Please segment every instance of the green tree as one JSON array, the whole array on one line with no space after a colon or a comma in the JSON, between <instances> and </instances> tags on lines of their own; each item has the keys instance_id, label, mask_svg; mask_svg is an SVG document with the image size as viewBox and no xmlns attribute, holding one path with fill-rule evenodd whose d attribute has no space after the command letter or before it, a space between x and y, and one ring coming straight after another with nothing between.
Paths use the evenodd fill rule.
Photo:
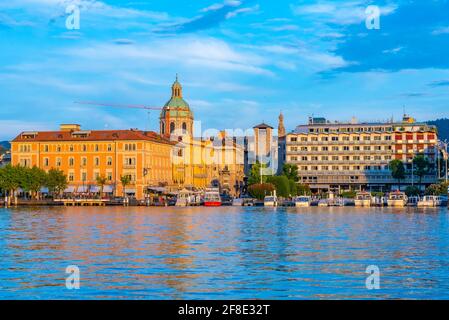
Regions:
<instances>
[{"instance_id":1,"label":"green tree","mask_svg":"<svg viewBox=\"0 0 449 320\"><path fill-rule=\"evenodd\" d=\"M402 181L405 177L405 168L403 162L397 159L390 161L389 165L391 172L392 177L397 180L398 180L398 184L400 187L401 179Z\"/></svg>"},{"instance_id":2,"label":"green tree","mask_svg":"<svg viewBox=\"0 0 449 320\"><path fill-rule=\"evenodd\" d=\"M123 187L123 196L126 197L126 186L130 184L131 180L130 176L126 175L122 176L120 178L121 183Z\"/></svg>"},{"instance_id":3,"label":"green tree","mask_svg":"<svg viewBox=\"0 0 449 320\"><path fill-rule=\"evenodd\" d=\"M259 184L261 183L261 176L260 174L262 169L266 168L266 165L264 164L260 164L257 160L256 163L251 166L251 169L248 178L248 185ZM267 177L266 175L262 175L262 183L266 182L267 181Z\"/></svg>"},{"instance_id":4,"label":"green tree","mask_svg":"<svg viewBox=\"0 0 449 320\"><path fill-rule=\"evenodd\" d=\"M96 181L97 184L100 188L100 195L103 196L103 193L104 187L107 182L107 178L103 175L99 176L97 176Z\"/></svg>"},{"instance_id":5,"label":"green tree","mask_svg":"<svg viewBox=\"0 0 449 320\"><path fill-rule=\"evenodd\" d=\"M297 185L297 195L305 196L306 195L311 195L312 193L310 188L309 185L304 184L301 184Z\"/></svg>"},{"instance_id":6,"label":"green tree","mask_svg":"<svg viewBox=\"0 0 449 320\"><path fill-rule=\"evenodd\" d=\"M414 186L407 186L406 190L405 191L406 195L409 197L415 196L419 196L420 195L420 191L418 187Z\"/></svg>"},{"instance_id":7,"label":"green tree","mask_svg":"<svg viewBox=\"0 0 449 320\"><path fill-rule=\"evenodd\" d=\"M252 197L253 197L259 200L263 200L265 196L270 194L275 190L275 186L273 184L269 183L264 183L262 184L255 184L251 185L248 187L248 191Z\"/></svg>"},{"instance_id":8,"label":"green tree","mask_svg":"<svg viewBox=\"0 0 449 320\"><path fill-rule=\"evenodd\" d=\"M298 195L298 187L297 183L293 180L290 179L288 180L289 182L290 195L293 197L294 197Z\"/></svg>"},{"instance_id":9,"label":"green tree","mask_svg":"<svg viewBox=\"0 0 449 320\"><path fill-rule=\"evenodd\" d=\"M1 169L0 182L0 188L5 191L8 195L8 199L7 204L10 205L11 203L11 197L14 197L14 203L17 204L17 200L16 193L17 189L20 187L22 178L22 167L18 166L7 165Z\"/></svg>"},{"instance_id":10,"label":"green tree","mask_svg":"<svg viewBox=\"0 0 449 320\"><path fill-rule=\"evenodd\" d=\"M427 157L426 157L422 154L418 154L420 155L415 156L413 160L414 171L414 175L415 175L419 177L419 185L421 185L423 176L429 172L430 167L430 163Z\"/></svg>"},{"instance_id":11,"label":"green tree","mask_svg":"<svg viewBox=\"0 0 449 320\"><path fill-rule=\"evenodd\" d=\"M67 188L68 183L67 182L67 178L63 171L55 169L50 169L47 175L47 179L46 180L45 185L49 190L49 191L53 196L56 192L56 194L60 194L63 190Z\"/></svg>"},{"instance_id":12,"label":"green tree","mask_svg":"<svg viewBox=\"0 0 449 320\"><path fill-rule=\"evenodd\" d=\"M341 193L341 196L342 198L353 199L356 197L357 192L355 190L351 190L349 191L345 191Z\"/></svg>"},{"instance_id":13,"label":"green tree","mask_svg":"<svg viewBox=\"0 0 449 320\"><path fill-rule=\"evenodd\" d=\"M34 166L33 168L22 168L20 175L20 185L23 190L31 193L32 197L37 198L40 190L46 184L47 176L46 172L38 167Z\"/></svg>"},{"instance_id":14,"label":"green tree","mask_svg":"<svg viewBox=\"0 0 449 320\"><path fill-rule=\"evenodd\" d=\"M268 177L267 178L267 182L273 184L275 187L276 192L278 196L285 197L285 198L290 196L290 186L288 178L285 176L270 176Z\"/></svg>"},{"instance_id":15,"label":"green tree","mask_svg":"<svg viewBox=\"0 0 449 320\"><path fill-rule=\"evenodd\" d=\"M286 176L289 180L294 180L292 181L296 182L299 180L298 173L298 166L295 164L289 164L287 163L283 165L282 171L282 175Z\"/></svg>"},{"instance_id":16,"label":"green tree","mask_svg":"<svg viewBox=\"0 0 449 320\"><path fill-rule=\"evenodd\" d=\"M425 191L425 194L428 195L447 195L448 193L449 183L443 182L442 182L438 184L433 184L428 187Z\"/></svg>"}]
</instances>

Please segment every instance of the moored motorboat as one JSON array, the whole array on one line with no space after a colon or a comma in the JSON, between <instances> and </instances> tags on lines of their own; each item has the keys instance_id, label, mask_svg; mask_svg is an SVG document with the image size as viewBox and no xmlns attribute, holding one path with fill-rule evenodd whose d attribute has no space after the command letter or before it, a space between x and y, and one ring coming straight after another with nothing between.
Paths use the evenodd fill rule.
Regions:
<instances>
[{"instance_id":1,"label":"moored motorboat","mask_svg":"<svg viewBox=\"0 0 449 320\"><path fill-rule=\"evenodd\" d=\"M426 195L420 200L418 202L417 206L420 207L436 207L436 196L430 195Z\"/></svg>"},{"instance_id":2,"label":"moored motorboat","mask_svg":"<svg viewBox=\"0 0 449 320\"><path fill-rule=\"evenodd\" d=\"M371 193L362 191L363 192L357 192L354 200L355 206L360 207L371 207L372 197Z\"/></svg>"},{"instance_id":3,"label":"moored motorboat","mask_svg":"<svg viewBox=\"0 0 449 320\"><path fill-rule=\"evenodd\" d=\"M326 199L321 199L320 201L319 199L318 206L321 207L328 207L329 205L328 200Z\"/></svg>"},{"instance_id":4,"label":"moored motorboat","mask_svg":"<svg viewBox=\"0 0 449 320\"><path fill-rule=\"evenodd\" d=\"M296 207L309 207L311 204L311 197L309 196L299 196L295 198L294 202Z\"/></svg>"},{"instance_id":5,"label":"moored motorboat","mask_svg":"<svg viewBox=\"0 0 449 320\"><path fill-rule=\"evenodd\" d=\"M405 207L408 199L405 193L398 190L390 193L387 202L389 207Z\"/></svg>"},{"instance_id":6,"label":"moored motorboat","mask_svg":"<svg viewBox=\"0 0 449 320\"><path fill-rule=\"evenodd\" d=\"M205 191L204 202L204 206L208 207L212 207L221 206L222 203L220 195L219 190L218 188L207 188Z\"/></svg>"},{"instance_id":7,"label":"moored motorboat","mask_svg":"<svg viewBox=\"0 0 449 320\"><path fill-rule=\"evenodd\" d=\"M276 195L272 195L270 196L266 196L264 199L264 206L271 207L276 207L278 204L278 200Z\"/></svg>"}]
</instances>

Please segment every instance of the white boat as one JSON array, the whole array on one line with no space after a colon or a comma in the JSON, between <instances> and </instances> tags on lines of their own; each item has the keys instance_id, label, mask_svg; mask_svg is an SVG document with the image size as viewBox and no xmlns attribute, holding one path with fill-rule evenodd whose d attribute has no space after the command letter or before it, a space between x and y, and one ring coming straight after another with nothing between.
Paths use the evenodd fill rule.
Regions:
<instances>
[{"instance_id":1,"label":"white boat","mask_svg":"<svg viewBox=\"0 0 449 320\"><path fill-rule=\"evenodd\" d=\"M296 197L294 202L296 207L309 207L311 204L311 197L309 196L300 196Z\"/></svg>"},{"instance_id":2,"label":"white boat","mask_svg":"<svg viewBox=\"0 0 449 320\"><path fill-rule=\"evenodd\" d=\"M221 206L222 203L220 195L219 190L218 188L207 188L205 191L204 202L204 206L213 207L217 206Z\"/></svg>"},{"instance_id":3,"label":"white boat","mask_svg":"<svg viewBox=\"0 0 449 320\"><path fill-rule=\"evenodd\" d=\"M355 206L362 207L371 207L372 197L371 193L367 192L358 192L354 200Z\"/></svg>"},{"instance_id":4,"label":"white boat","mask_svg":"<svg viewBox=\"0 0 449 320\"><path fill-rule=\"evenodd\" d=\"M428 196L424 196L418 203L418 207L437 207L447 205L447 197L443 196L426 195Z\"/></svg>"},{"instance_id":5,"label":"white boat","mask_svg":"<svg viewBox=\"0 0 449 320\"><path fill-rule=\"evenodd\" d=\"M264 206L272 207L276 207L278 204L278 200L275 194L271 196L266 196L264 199Z\"/></svg>"},{"instance_id":6,"label":"white boat","mask_svg":"<svg viewBox=\"0 0 449 320\"><path fill-rule=\"evenodd\" d=\"M329 205L328 201L326 200L328 199L322 199L318 202L318 206L321 207L328 207Z\"/></svg>"},{"instance_id":7,"label":"white boat","mask_svg":"<svg viewBox=\"0 0 449 320\"><path fill-rule=\"evenodd\" d=\"M189 203L190 195L192 194L189 190L185 189L183 189L179 191L177 195L177 200L175 205L180 207L184 207L189 205Z\"/></svg>"},{"instance_id":8,"label":"white boat","mask_svg":"<svg viewBox=\"0 0 449 320\"><path fill-rule=\"evenodd\" d=\"M390 193L387 202L389 207L405 207L407 203L408 199L405 193L404 192L396 191Z\"/></svg>"},{"instance_id":9,"label":"white boat","mask_svg":"<svg viewBox=\"0 0 449 320\"><path fill-rule=\"evenodd\" d=\"M244 200L243 198L234 198L232 201L232 206L243 206Z\"/></svg>"}]
</instances>

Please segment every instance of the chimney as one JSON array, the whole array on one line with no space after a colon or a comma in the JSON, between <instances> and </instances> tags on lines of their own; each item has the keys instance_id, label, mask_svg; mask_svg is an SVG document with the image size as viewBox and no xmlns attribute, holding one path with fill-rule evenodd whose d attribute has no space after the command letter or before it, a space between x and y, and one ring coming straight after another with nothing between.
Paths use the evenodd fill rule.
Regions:
<instances>
[{"instance_id":1,"label":"chimney","mask_svg":"<svg viewBox=\"0 0 449 320\"><path fill-rule=\"evenodd\" d=\"M60 131L66 131L71 132L76 131L80 131L81 127L79 124L61 124L60 127Z\"/></svg>"}]
</instances>

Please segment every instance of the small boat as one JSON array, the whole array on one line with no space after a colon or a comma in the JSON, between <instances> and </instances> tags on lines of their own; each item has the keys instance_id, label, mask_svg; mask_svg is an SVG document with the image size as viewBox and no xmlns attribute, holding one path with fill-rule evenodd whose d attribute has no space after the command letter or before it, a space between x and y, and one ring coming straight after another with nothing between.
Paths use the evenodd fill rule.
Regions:
<instances>
[{"instance_id":1,"label":"small boat","mask_svg":"<svg viewBox=\"0 0 449 320\"><path fill-rule=\"evenodd\" d=\"M185 189L180 190L177 195L177 198L175 206L182 207L188 206L189 204L190 196L191 192L188 190L184 188Z\"/></svg>"},{"instance_id":2,"label":"small boat","mask_svg":"<svg viewBox=\"0 0 449 320\"><path fill-rule=\"evenodd\" d=\"M407 203L408 198L404 192L396 191L390 193L387 202L389 207L405 207Z\"/></svg>"},{"instance_id":3,"label":"small boat","mask_svg":"<svg viewBox=\"0 0 449 320\"><path fill-rule=\"evenodd\" d=\"M328 199L321 199L320 201L319 199L318 206L321 207L328 207L329 205L328 201L326 200Z\"/></svg>"},{"instance_id":4,"label":"small boat","mask_svg":"<svg viewBox=\"0 0 449 320\"><path fill-rule=\"evenodd\" d=\"M222 204L221 202L222 207L223 206L229 206L233 205L233 198L230 196L226 194L224 194L220 196Z\"/></svg>"},{"instance_id":5,"label":"small boat","mask_svg":"<svg viewBox=\"0 0 449 320\"><path fill-rule=\"evenodd\" d=\"M243 206L244 200L243 198L234 198L232 201L232 206Z\"/></svg>"},{"instance_id":6,"label":"small boat","mask_svg":"<svg viewBox=\"0 0 449 320\"><path fill-rule=\"evenodd\" d=\"M266 196L264 199L264 206L271 207L276 207L278 204L278 200L275 194L271 196Z\"/></svg>"},{"instance_id":7,"label":"small boat","mask_svg":"<svg viewBox=\"0 0 449 320\"><path fill-rule=\"evenodd\" d=\"M222 204L220 195L219 190L218 188L206 188L205 192L204 201L204 206L211 207L221 206L221 204Z\"/></svg>"},{"instance_id":8,"label":"small boat","mask_svg":"<svg viewBox=\"0 0 449 320\"><path fill-rule=\"evenodd\" d=\"M371 207L372 197L371 193L367 192L357 192L354 200L355 206L360 207Z\"/></svg>"},{"instance_id":9,"label":"small boat","mask_svg":"<svg viewBox=\"0 0 449 320\"><path fill-rule=\"evenodd\" d=\"M424 196L418 203L418 207L438 207L444 205L444 203L445 201L447 205L447 197L445 200L443 196L426 195L428 196Z\"/></svg>"},{"instance_id":10,"label":"small boat","mask_svg":"<svg viewBox=\"0 0 449 320\"><path fill-rule=\"evenodd\" d=\"M310 206L312 201L310 196L299 196L295 198L294 202L296 207L308 207Z\"/></svg>"}]
</instances>

